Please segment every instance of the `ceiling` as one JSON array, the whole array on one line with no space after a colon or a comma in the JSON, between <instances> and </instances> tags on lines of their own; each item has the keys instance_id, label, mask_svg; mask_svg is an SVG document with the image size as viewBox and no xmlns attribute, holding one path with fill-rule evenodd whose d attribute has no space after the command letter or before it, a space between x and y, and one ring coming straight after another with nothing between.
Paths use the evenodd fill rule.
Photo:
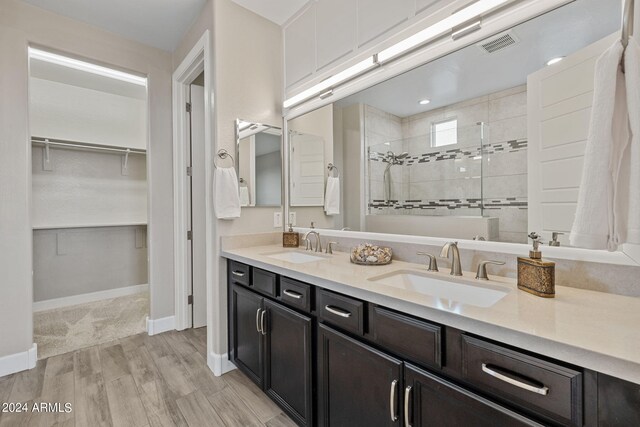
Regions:
<instances>
[{"instance_id":1,"label":"ceiling","mask_svg":"<svg viewBox=\"0 0 640 427\"><path fill-rule=\"evenodd\" d=\"M481 96L526 83L527 76L543 67L549 59L560 56L566 56L620 29L621 6L619 1L579 0L522 24L510 30L520 42L491 54L484 52L476 45L472 45L339 101L336 105L345 106L357 103L363 103L401 117L405 117ZM420 105L419 101L426 98L432 101L427 105Z\"/></svg>"},{"instance_id":2,"label":"ceiling","mask_svg":"<svg viewBox=\"0 0 640 427\"><path fill-rule=\"evenodd\" d=\"M122 36L126 38L170 52L174 50L205 4L207 0L23 0L28 3L67 17L84 22ZM294 0L287 0L282 3L287 3Z\"/></svg>"},{"instance_id":3,"label":"ceiling","mask_svg":"<svg viewBox=\"0 0 640 427\"><path fill-rule=\"evenodd\" d=\"M232 0L237 4L279 25L283 24L306 4L310 0Z\"/></svg>"}]
</instances>

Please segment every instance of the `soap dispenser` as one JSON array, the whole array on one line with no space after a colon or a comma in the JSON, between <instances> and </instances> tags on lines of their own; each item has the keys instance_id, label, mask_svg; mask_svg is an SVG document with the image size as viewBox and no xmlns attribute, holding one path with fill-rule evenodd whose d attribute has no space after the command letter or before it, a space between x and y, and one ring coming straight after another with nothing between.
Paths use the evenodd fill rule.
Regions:
<instances>
[{"instance_id":1,"label":"soap dispenser","mask_svg":"<svg viewBox=\"0 0 640 427\"><path fill-rule=\"evenodd\" d=\"M299 245L299 233L294 231L291 223L289 223L289 226L288 231L283 232L283 247L290 247L297 248Z\"/></svg>"},{"instance_id":2,"label":"soap dispenser","mask_svg":"<svg viewBox=\"0 0 640 427\"><path fill-rule=\"evenodd\" d=\"M519 257L517 259L518 268L517 271L517 285L519 289L540 297L551 298L555 297L555 262L542 260L542 253L539 247L541 243L541 236L532 231L528 236L533 242L533 249L529 251L529 258Z\"/></svg>"}]
</instances>

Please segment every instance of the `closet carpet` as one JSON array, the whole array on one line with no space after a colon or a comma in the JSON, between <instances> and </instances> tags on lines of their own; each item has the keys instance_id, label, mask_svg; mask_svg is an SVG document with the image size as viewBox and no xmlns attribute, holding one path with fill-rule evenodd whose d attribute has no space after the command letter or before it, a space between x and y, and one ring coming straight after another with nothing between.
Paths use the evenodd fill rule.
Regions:
<instances>
[{"instance_id":1,"label":"closet carpet","mask_svg":"<svg viewBox=\"0 0 640 427\"><path fill-rule=\"evenodd\" d=\"M144 292L132 295L56 309L48 310L34 313L34 340L37 345L38 358L42 359L126 337L146 331L146 318L149 312L149 292Z\"/></svg>"},{"instance_id":2,"label":"closet carpet","mask_svg":"<svg viewBox=\"0 0 640 427\"><path fill-rule=\"evenodd\" d=\"M295 427L294 423L250 380L236 369L220 377L215 377L206 365L206 328L167 332L152 336L141 334L38 361L36 368L0 378L0 402L27 402L30 409L27 413L0 413L0 427L37 426L116 427L182 426L187 427ZM33 404L39 402L70 404L71 412L38 413L32 412Z\"/></svg>"}]
</instances>

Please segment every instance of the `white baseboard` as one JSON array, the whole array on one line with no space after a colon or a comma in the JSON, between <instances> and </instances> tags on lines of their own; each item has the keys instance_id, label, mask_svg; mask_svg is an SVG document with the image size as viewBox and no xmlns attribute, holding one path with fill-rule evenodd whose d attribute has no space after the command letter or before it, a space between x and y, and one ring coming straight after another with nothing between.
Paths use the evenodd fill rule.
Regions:
<instances>
[{"instance_id":1,"label":"white baseboard","mask_svg":"<svg viewBox=\"0 0 640 427\"><path fill-rule=\"evenodd\" d=\"M175 330L175 316L170 316L162 318L153 320L147 317L147 330L149 335L154 335L158 334L172 330Z\"/></svg>"},{"instance_id":2,"label":"white baseboard","mask_svg":"<svg viewBox=\"0 0 640 427\"><path fill-rule=\"evenodd\" d=\"M113 289L59 298L35 302L33 304L33 311L36 312L53 309L76 305L85 303L92 302L135 294L145 292L149 290L149 284L141 284L139 285L129 286Z\"/></svg>"},{"instance_id":3,"label":"white baseboard","mask_svg":"<svg viewBox=\"0 0 640 427\"><path fill-rule=\"evenodd\" d=\"M26 351L5 356L0 358L0 377L14 373L34 368L36 366L37 358L37 344L33 343L31 348Z\"/></svg>"},{"instance_id":4,"label":"white baseboard","mask_svg":"<svg viewBox=\"0 0 640 427\"><path fill-rule=\"evenodd\" d=\"M215 376L220 376L237 368L228 358L228 353L220 354L210 352L207 359L207 364Z\"/></svg>"}]
</instances>

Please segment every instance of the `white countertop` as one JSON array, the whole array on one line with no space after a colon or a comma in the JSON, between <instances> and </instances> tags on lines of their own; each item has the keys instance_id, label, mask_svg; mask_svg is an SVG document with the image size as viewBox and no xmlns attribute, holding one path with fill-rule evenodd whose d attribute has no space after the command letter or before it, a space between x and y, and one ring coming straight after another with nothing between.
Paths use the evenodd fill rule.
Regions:
<instances>
[{"instance_id":1,"label":"white countertop","mask_svg":"<svg viewBox=\"0 0 640 427\"><path fill-rule=\"evenodd\" d=\"M448 268L441 268L440 273L427 273L424 265L395 261L385 266L363 266L350 263L348 254L337 252L320 261L295 264L270 258L266 254L300 249L286 249L279 245L270 245L237 249L223 250L222 256L328 289L378 304L419 317L466 331L550 357L640 384L640 299L561 286L556 286L556 297L552 299L540 298L517 289L515 280L493 276L491 281L479 283L497 284L509 288L510 292L493 306L485 308L457 303L408 290L380 284L367 279L398 270L410 270L447 280L456 280L448 275ZM463 282L475 281L475 273L464 272Z\"/></svg>"}]
</instances>

